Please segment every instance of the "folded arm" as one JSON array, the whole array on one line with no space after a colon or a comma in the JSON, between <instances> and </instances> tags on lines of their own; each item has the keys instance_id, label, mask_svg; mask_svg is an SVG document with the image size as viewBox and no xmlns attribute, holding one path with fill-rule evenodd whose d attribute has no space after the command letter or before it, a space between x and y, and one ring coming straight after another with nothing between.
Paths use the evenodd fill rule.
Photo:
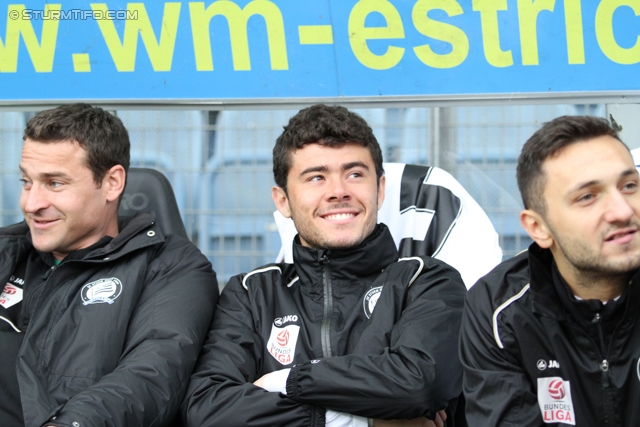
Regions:
<instances>
[{"instance_id":1,"label":"folded arm","mask_svg":"<svg viewBox=\"0 0 640 427\"><path fill-rule=\"evenodd\" d=\"M443 263L432 261L404 294L393 287L406 287L404 280L388 280L376 305L370 324L361 337L353 354L300 364L292 368L287 381L287 394L300 403L312 403L341 412L346 412L370 418L393 419L412 419L425 416L429 419L435 419L439 410L446 408L449 401L460 395L462 371L458 358L458 342L465 288L457 271ZM394 322L388 337L381 336L379 323ZM397 313L398 319L388 319L391 312ZM411 276L414 270L401 273Z\"/></svg>"}]
</instances>

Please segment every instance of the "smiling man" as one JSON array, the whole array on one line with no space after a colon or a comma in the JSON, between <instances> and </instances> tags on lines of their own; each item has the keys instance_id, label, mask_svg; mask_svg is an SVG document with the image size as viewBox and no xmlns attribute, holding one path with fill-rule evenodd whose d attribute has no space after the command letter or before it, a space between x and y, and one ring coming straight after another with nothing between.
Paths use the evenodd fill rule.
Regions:
<instances>
[{"instance_id":1,"label":"smiling man","mask_svg":"<svg viewBox=\"0 0 640 427\"><path fill-rule=\"evenodd\" d=\"M273 151L275 185L271 195L279 212L293 219L299 233L293 244L294 264L271 264L232 278L223 291L205 347L194 373L183 409L188 426L365 426L403 425L432 426L453 425L454 418L443 411L453 412L461 387L461 369L457 356L459 327L465 288L457 271L442 262L425 256L399 259L396 247L386 225L377 224L377 212L384 199L385 179L382 166L382 152L370 128L362 118L344 108L318 105L302 110L288 122Z\"/></svg>"},{"instance_id":2,"label":"smiling man","mask_svg":"<svg viewBox=\"0 0 640 427\"><path fill-rule=\"evenodd\" d=\"M518 160L517 177L525 207L520 216L522 225L534 241L529 250L502 264L476 284L468 293L463 322L461 346L468 422L474 426L635 426L640 418L640 408L635 403L640 392L640 320L637 307L640 303L640 197L638 173L628 149L619 139L616 131L604 118L568 116L558 118L546 124L527 141Z\"/></svg>"},{"instance_id":3,"label":"smiling man","mask_svg":"<svg viewBox=\"0 0 640 427\"><path fill-rule=\"evenodd\" d=\"M218 294L216 279L210 264L192 243L178 236L163 234L152 213L141 213L131 218L117 218L118 203L125 186L130 146L128 134L120 119L100 109L84 104L72 104L40 112L27 123L20 165L22 188L20 204L26 221L0 229L0 283L5 284L0 299L0 424L4 427L35 426L81 427L102 426L170 426L176 415L209 325Z\"/></svg>"}]
</instances>

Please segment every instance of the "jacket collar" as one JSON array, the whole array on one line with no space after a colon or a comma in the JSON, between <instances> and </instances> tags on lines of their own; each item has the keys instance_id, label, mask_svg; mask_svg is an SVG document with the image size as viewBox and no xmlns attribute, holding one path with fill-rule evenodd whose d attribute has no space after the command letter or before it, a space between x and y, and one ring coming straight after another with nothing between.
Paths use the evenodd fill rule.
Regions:
<instances>
[{"instance_id":1,"label":"jacket collar","mask_svg":"<svg viewBox=\"0 0 640 427\"><path fill-rule=\"evenodd\" d=\"M155 214L152 212L142 212L130 217L119 217L119 233L111 242L104 247L95 251L88 255L85 259L94 258L100 258L107 255L109 259L116 259L133 251L148 246L166 241L165 237L155 219Z\"/></svg>"},{"instance_id":2,"label":"jacket collar","mask_svg":"<svg viewBox=\"0 0 640 427\"><path fill-rule=\"evenodd\" d=\"M107 244L84 255L82 259L86 260L93 259L103 259L107 257L110 259L115 259L132 251L151 245L165 241L165 237L155 220L155 214L152 212L143 212L130 217L119 217L119 234ZM0 228L0 237L12 239L14 238L21 242L20 246L23 253L27 248L32 248L30 232L27 223L23 222Z\"/></svg>"},{"instance_id":3,"label":"jacket collar","mask_svg":"<svg viewBox=\"0 0 640 427\"><path fill-rule=\"evenodd\" d=\"M390 264L398 259L398 252L392 237L386 225L378 224L374 230L362 243L355 247L343 250L314 249L300 245L299 235L295 237L293 245L293 258L295 269L302 283L314 283L321 282L324 266L327 260L330 266L333 278L348 281L357 281L365 277L379 273Z\"/></svg>"},{"instance_id":4,"label":"jacket collar","mask_svg":"<svg viewBox=\"0 0 640 427\"><path fill-rule=\"evenodd\" d=\"M0 283L5 284L9 279L19 259L21 259L27 254L31 247L29 243L24 237L29 230L27 224L23 222L0 228Z\"/></svg>"},{"instance_id":5,"label":"jacket collar","mask_svg":"<svg viewBox=\"0 0 640 427\"><path fill-rule=\"evenodd\" d=\"M550 250L541 248L534 242L529 248L530 287L531 285L533 311L542 315L560 320L565 320L570 317L582 322L591 322L596 313L600 313L604 319L618 316L622 313L629 300L636 302L640 301L640 272L636 272L626 289L617 301L609 301L606 305L598 300L591 300L581 301L576 299L565 280L560 275Z\"/></svg>"}]
</instances>

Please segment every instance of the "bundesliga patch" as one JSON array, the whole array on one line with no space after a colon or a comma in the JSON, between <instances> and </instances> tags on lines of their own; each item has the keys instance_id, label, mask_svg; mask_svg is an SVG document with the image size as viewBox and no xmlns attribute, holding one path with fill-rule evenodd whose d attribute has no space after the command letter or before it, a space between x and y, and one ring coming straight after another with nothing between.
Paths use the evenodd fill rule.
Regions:
<instances>
[{"instance_id":1,"label":"bundesliga patch","mask_svg":"<svg viewBox=\"0 0 640 427\"><path fill-rule=\"evenodd\" d=\"M114 277L98 280L84 285L81 290L81 298L84 305L103 303L113 304L114 300L122 293L122 284L120 280Z\"/></svg>"},{"instance_id":2,"label":"bundesliga patch","mask_svg":"<svg viewBox=\"0 0 640 427\"><path fill-rule=\"evenodd\" d=\"M382 291L383 286L381 286L370 289L365 295L363 301L363 306L365 315L369 319L374 311L376 304Z\"/></svg>"},{"instance_id":3,"label":"bundesliga patch","mask_svg":"<svg viewBox=\"0 0 640 427\"><path fill-rule=\"evenodd\" d=\"M544 423L562 423L570 425L575 425L575 414L571 397L570 382L564 380L560 377L537 378L538 392L538 401Z\"/></svg>"},{"instance_id":4,"label":"bundesliga patch","mask_svg":"<svg viewBox=\"0 0 640 427\"><path fill-rule=\"evenodd\" d=\"M22 301L23 297L23 290L17 286L10 283L6 283L2 292L0 295L0 305L6 309Z\"/></svg>"},{"instance_id":5,"label":"bundesliga patch","mask_svg":"<svg viewBox=\"0 0 640 427\"><path fill-rule=\"evenodd\" d=\"M283 365L287 365L292 364L299 333L300 326L291 324L284 327L278 327L275 323L272 327L271 333L267 345L267 350L277 361Z\"/></svg>"}]
</instances>

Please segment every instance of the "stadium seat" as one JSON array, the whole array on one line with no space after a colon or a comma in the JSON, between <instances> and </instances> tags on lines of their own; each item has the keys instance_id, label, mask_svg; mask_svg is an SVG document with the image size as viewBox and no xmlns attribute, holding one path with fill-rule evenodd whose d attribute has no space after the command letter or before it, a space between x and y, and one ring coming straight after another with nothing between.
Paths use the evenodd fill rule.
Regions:
<instances>
[{"instance_id":1,"label":"stadium seat","mask_svg":"<svg viewBox=\"0 0 640 427\"><path fill-rule=\"evenodd\" d=\"M131 216L142 211L153 211L163 233L168 234L174 234L188 238L179 210L173 190L169 181L163 174L153 169L143 168L130 168L127 177L127 183L119 209L119 216Z\"/></svg>"},{"instance_id":2,"label":"stadium seat","mask_svg":"<svg viewBox=\"0 0 640 427\"><path fill-rule=\"evenodd\" d=\"M385 163L386 187L385 201L379 211L378 221L387 224L402 257L414 255L427 255L441 260L455 267L460 273L468 289L481 277L502 261L502 251L499 245L499 237L487 215L477 203L452 175L439 168L398 163ZM292 262L292 241L297 232L292 220L286 218L276 211L274 215L283 244L276 262Z\"/></svg>"}]
</instances>

